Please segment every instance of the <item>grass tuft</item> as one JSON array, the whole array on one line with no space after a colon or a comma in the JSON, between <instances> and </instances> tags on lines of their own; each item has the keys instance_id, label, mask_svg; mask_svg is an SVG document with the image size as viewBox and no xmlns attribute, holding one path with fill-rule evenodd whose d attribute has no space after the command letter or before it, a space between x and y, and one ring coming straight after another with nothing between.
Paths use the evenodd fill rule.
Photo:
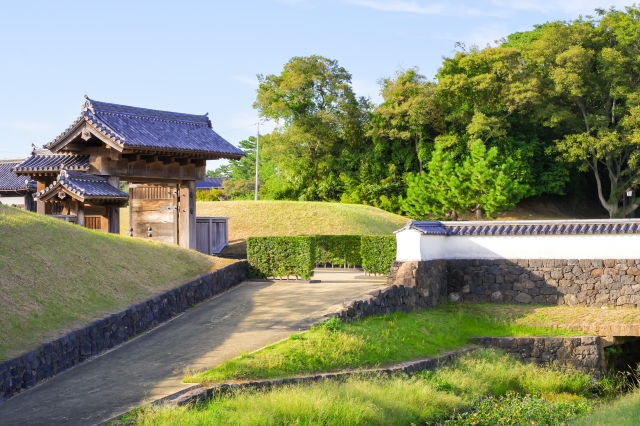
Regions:
<instances>
[{"instance_id":1,"label":"grass tuft","mask_svg":"<svg viewBox=\"0 0 640 426\"><path fill-rule=\"evenodd\" d=\"M332 319L292 338L225 362L213 369L185 376L184 381L209 384L229 380L246 380L264 378L271 378L340 370L347 368L374 367L436 355L442 351L456 349L470 344L470 337L531 336L562 336L575 335L575 332L555 328L535 327L512 323L509 318L491 314L490 310L481 309L476 311L460 305L446 305L436 309L415 313L400 313L366 318L362 320L344 324L336 319Z\"/></svg>"},{"instance_id":2,"label":"grass tuft","mask_svg":"<svg viewBox=\"0 0 640 426\"><path fill-rule=\"evenodd\" d=\"M496 391L495 396L500 397L511 391L520 393L533 389L544 389L546 399L561 398L569 405L586 404L584 395L588 392L588 375L569 370L552 370L529 364L525 365L500 352L493 350L480 350L460 358L451 366L431 374L418 374L410 378L406 376L352 378L341 382L325 381L308 385L287 386L269 391L240 391L231 396L214 399L197 406L170 407L166 406L147 406L124 417L125 423L148 426L184 424L195 425L242 425L246 424L277 425L287 424L306 425L406 425L443 421L455 414L472 408L481 397L489 396L492 389ZM559 391L576 393L566 394L554 394ZM452 384L448 388L442 386L444 382ZM473 384L487 383L479 388ZM491 371L487 372L487 365L491 365Z\"/></svg>"}]
</instances>

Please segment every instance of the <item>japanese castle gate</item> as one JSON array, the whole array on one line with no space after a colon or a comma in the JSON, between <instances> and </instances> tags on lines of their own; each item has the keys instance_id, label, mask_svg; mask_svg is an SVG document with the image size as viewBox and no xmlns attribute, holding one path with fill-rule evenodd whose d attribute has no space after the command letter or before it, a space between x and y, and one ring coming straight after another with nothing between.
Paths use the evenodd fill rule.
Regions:
<instances>
[{"instance_id":1,"label":"japanese castle gate","mask_svg":"<svg viewBox=\"0 0 640 426\"><path fill-rule=\"evenodd\" d=\"M64 132L42 149L34 149L31 156L13 168L14 174L31 178L37 185L36 200L38 213L68 217L80 225L113 233L120 233L120 219L119 208L129 203L130 224L129 235L174 243L187 248L196 249L196 205L195 200L196 180L204 180L206 172L206 160L223 159L239 159L245 154L213 131L208 115L193 115L146 109L95 101L86 97L81 114ZM120 190L120 182L128 181L129 193Z\"/></svg>"}]
</instances>

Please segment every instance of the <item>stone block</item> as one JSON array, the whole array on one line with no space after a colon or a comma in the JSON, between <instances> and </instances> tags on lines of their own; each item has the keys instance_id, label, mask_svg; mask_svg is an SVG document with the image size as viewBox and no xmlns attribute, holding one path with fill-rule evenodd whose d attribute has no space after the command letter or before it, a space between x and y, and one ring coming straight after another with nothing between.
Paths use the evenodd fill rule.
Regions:
<instances>
[{"instance_id":1,"label":"stone block","mask_svg":"<svg viewBox=\"0 0 640 426\"><path fill-rule=\"evenodd\" d=\"M515 301L519 302L517 303L527 304L531 303L533 299L531 296L525 293L520 293L515 297Z\"/></svg>"},{"instance_id":2,"label":"stone block","mask_svg":"<svg viewBox=\"0 0 640 426\"><path fill-rule=\"evenodd\" d=\"M605 267L610 268L614 267L616 262L615 261L614 259L604 259L604 265Z\"/></svg>"},{"instance_id":3,"label":"stone block","mask_svg":"<svg viewBox=\"0 0 640 426\"><path fill-rule=\"evenodd\" d=\"M462 301L462 294L458 292L453 292L448 295L448 300L453 303L461 303Z\"/></svg>"},{"instance_id":4,"label":"stone block","mask_svg":"<svg viewBox=\"0 0 640 426\"><path fill-rule=\"evenodd\" d=\"M496 291L491 294L491 300L495 302L500 302L504 299L502 294L500 291Z\"/></svg>"}]
</instances>

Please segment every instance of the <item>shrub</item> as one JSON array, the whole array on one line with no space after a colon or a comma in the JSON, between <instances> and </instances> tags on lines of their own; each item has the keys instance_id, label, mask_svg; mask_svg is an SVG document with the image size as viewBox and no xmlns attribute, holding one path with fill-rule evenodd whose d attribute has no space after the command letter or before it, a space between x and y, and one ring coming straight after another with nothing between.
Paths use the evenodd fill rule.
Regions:
<instances>
[{"instance_id":1,"label":"shrub","mask_svg":"<svg viewBox=\"0 0 640 426\"><path fill-rule=\"evenodd\" d=\"M390 270L391 265L396 258L396 237L393 235L389 236L362 236L361 241L361 249L362 267L366 272L376 274L388 274Z\"/></svg>"},{"instance_id":2,"label":"shrub","mask_svg":"<svg viewBox=\"0 0 640 426\"><path fill-rule=\"evenodd\" d=\"M315 247L315 237L309 236L277 236L275 237L251 237L247 239L247 256L251 269L251 273L254 278L261 278L276 277L280 278L292 276L308 279L312 276L316 258Z\"/></svg>"},{"instance_id":3,"label":"shrub","mask_svg":"<svg viewBox=\"0 0 640 426\"><path fill-rule=\"evenodd\" d=\"M255 192L255 179L239 179L235 180L229 179L230 180L225 180L223 184L225 193L230 199L235 200L249 200L254 198ZM258 182L261 184L263 182Z\"/></svg>"},{"instance_id":4,"label":"shrub","mask_svg":"<svg viewBox=\"0 0 640 426\"><path fill-rule=\"evenodd\" d=\"M472 411L459 414L443 423L448 426L456 426L529 425L565 425L569 421L584 413L590 412L593 404L585 399L576 399L572 400L569 398L553 400L548 400L537 394L524 396L512 391L500 397L491 397L479 400Z\"/></svg>"},{"instance_id":5,"label":"shrub","mask_svg":"<svg viewBox=\"0 0 640 426\"><path fill-rule=\"evenodd\" d=\"M226 196L224 190L213 188L209 190L204 189L196 190L196 201L219 201L221 196L222 197Z\"/></svg>"},{"instance_id":6,"label":"shrub","mask_svg":"<svg viewBox=\"0 0 640 426\"><path fill-rule=\"evenodd\" d=\"M330 264L337 266L358 266L362 264L361 253L361 236L357 235L321 235L316 237L317 249L317 256L316 263L321 265Z\"/></svg>"}]
</instances>

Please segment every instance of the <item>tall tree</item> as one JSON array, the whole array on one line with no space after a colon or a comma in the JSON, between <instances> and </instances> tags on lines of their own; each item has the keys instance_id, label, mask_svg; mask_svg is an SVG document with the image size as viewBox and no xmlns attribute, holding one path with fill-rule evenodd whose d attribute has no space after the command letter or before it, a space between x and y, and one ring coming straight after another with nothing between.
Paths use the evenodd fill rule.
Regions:
<instances>
[{"instance_id":1,"label":"tall tree","mask_svg":"<svg viewBox=\"0 0 640 426\"><path fill-rule=\"evenodd\" d=\"M521 45L527 67L541 83L542 100L535 112L544 125L558 129L557 148L567 160L579 163L582 170L590 170L595 178L599 201L612 217L621 213L625 214L637 208L638 202L630 202L626 212L619 212L619 204L627 187L634 185L640 176L640 169L636 161L632 160L639 147L638 142L634 137L637 125L633 118L634 97L638 90L640 81L640 9L634 5L624 12L613 10L599 10L600 20L581 19L571 22L554 22L540 26L530 38L530 42Z\"/></svg>"},{"instance_id":2,"label":"tall tree","mask_svg":"<svg viewBox=\"0 0 640 426\"><path fill-rule=\"evenodd\" d=\"M351 88L351 75L335 61L315 55L307 57L295 57L285 64L283 71L278 75L259 76L259 86L254 106L262 117L283 123L282 128L272 134L272 143L280 146L271 150L268 144L264 146L278 166L273 179L283 178L289 187L288 196L309 200L338 200L341 193L340 173L346 168L355 168L354 154L363 150L363 126L367 119L369 105L366 99L358 99Z\"/></svg>"},{"instance_id":3,"label":"tall tree","mask_svg":"<svg viewBox=\"0 0 640 426\"><path fill-rule=\"evenodd\" d=\"M432 150L434 138L445 130L441 117L441 110L435 95L435 84L426 80L424 76L418 73L418 69L414 68L405 71L401 71L397 74L395 79L382 79L382 95L384 102L376 108L369 129L368 134L373 137L376 152L379 157L384 157L391 164L400 165L403 172L415 172L422 174L424 162L428 160L428 155Z\"/></svg>"}]
</instances>

